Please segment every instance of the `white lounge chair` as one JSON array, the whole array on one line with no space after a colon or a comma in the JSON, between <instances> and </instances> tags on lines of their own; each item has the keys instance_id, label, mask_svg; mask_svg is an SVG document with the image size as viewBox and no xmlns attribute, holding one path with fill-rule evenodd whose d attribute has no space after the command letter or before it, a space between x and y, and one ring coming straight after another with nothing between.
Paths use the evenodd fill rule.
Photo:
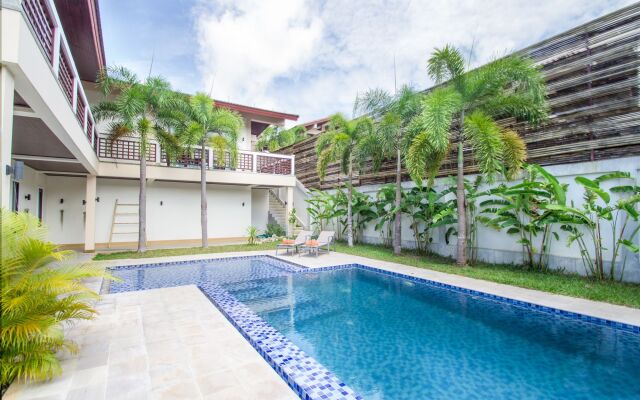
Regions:
<instances>
[{"instance_id":1,"label":"white lounge chair","mask_svg":"<svg viewBox=\"0 0 640 400\"><path fill-rule=\"evenodd\" d=\"M299 232L297 236L294 240L294 243L281 243L276 246L276 255L278 255L278 249L282 248L287 249L287 254L291 248L298 252L298 247L304 245L305 242L311 238L312 232L303 230Z\"/></svg>"},{"instance_id":2,"label":"white lounge chair","mask_svg":"<svg viewBox=\"0 0 640 400\"><path fill-rule=\"evenodd\" d=\"M308 250L311 254L313 251L317 257L319 250L326 248L327 252L330 252L330 247L334 240L335 232L333 231L321 231L316 240L317 244L309 245L305 242L305 244L301 246L302 250Z\"/></svg>"}]
</instances>

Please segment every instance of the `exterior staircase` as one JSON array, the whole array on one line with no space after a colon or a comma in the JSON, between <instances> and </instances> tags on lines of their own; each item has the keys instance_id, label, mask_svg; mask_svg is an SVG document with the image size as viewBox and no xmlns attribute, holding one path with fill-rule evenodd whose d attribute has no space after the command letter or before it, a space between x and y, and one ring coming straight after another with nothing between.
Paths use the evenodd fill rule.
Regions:
<instances>
[{"instance_id":1,"label":"exterior staircase","mask_svg":"<svg viewBox=\"0 0 640 400\"><path fill-rule=\"evenodd\" d=\"M284 203L273 190L268 190L269 194L269 199L268 222L271 223L276 222L286 230L288 222L288 216L286 212L286 206ZM293 235L297 236L300 231L304 229L303 225L297 220L293 230Z\"/></svg>"}]
</instances>

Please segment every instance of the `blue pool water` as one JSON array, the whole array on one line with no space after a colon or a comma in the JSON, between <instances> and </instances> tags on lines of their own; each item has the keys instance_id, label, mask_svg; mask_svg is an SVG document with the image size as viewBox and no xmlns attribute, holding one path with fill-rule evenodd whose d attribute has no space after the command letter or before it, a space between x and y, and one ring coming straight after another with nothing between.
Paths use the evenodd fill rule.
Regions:
<instances>
[{"instance_id":1,"label":"blue pool water","mask_svg":"<svg viewBox=\"0 0 640 400\"><path fill-rule=\"evenodd\" d=\"M123 282L112 284L111 292L193 284L206 288L213 284L221 287L260 316L306 353L321 363L366 399L452 399L465 398L544 399L552 398L579 399L640 398L640 334L633 333L555 315L358 268L316 272L284 270L267 259L250 259L118 270L114 273L123 278Z\"/></svg>"}]
</instances>

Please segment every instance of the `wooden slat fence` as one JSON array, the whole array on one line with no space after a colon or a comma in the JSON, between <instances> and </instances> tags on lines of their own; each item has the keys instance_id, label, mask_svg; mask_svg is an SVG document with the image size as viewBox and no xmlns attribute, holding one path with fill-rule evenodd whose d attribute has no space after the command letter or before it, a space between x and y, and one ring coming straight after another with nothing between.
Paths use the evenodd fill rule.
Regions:
<instances>
[{"instance_id":1,"label":"wooden slat fence","mask_svg":"<svg viewBox=\"0 0 640 400\"><path fill-rule=\"evenodd\" d=\"M533 58L542 67L548 86L548 99L551 107L550 120L543 126L534 128L510 119L500 121L501 125L517 130L527 143L529 162L544 165L573 163L640 155L640 2L531 46L518 52ZM317 135L278 151L283 154L295 154L295 175L308 188L331 188L344 180L337 164L330 166L325 180L321 183L316 172L315 144ZM387 183L394 182L395 166L393 162L387 162L378 173L367 173L357 176L356 185ZM439 174L445 176L455 174L456 152L454 147ZM471 164L464 166L468 173L478 172L476 166ZM465 152L472 152L470 148L465 148ZM405 173L403 179L410 179Z\"/></svg>"}]
</instances>

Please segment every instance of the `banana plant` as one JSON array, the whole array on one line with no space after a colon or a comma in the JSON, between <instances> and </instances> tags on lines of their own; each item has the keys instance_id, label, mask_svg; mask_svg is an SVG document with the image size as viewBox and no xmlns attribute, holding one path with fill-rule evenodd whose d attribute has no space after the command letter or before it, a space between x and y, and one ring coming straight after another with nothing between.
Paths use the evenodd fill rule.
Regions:
<instances>
[{"instance_id":1,"label":"banana plant","mask_svg":"<svg viewBox=\"0 0 640 400\"><path fill-rule=\"evenodd\" d=\"M317 233L324 230L333 219L346 215L346 211L338 207L336 200L336 196L320 190L312 189L311 194L307 201L308 206L307 211L310 217L312 226Z\"/></svg>"},{"instance_id":2,"label":"banana plant","mask_svg":"<svg viewBox=\"0 0 640 400\"><path fill-rule=\"evenodd\" d=\"M445 200L448 194L455 193L455 188L449 187L442 191L438 192L431 187L419 185L413 188L407 193L405 202L407 213L411 218L411 228L416 239L418 250L426 252L429 244L433 242L433 233L435 229L441 226L454 225L457 221L455 210L455 198ZM450 227L445 235L446 242L449 243L450 234L456 229Z\"/></svg>"},{"instance_id":3,"label":"banana plant","mask_svg":"<svg viewBox=\"0 0 640 400\"><path fill-rule=\"evenodd\" d=\"M518 242L522 247L524 264L531 269L544 270L548 269L548 261L550 252L551 238L559 239L558 233L553 230L554 224L558 222L558 214L547 207L551 205L565 206L566 200L567 185L560 184L557 179L543 168L537 165L525 165L526 174L521 183L511 186L501 185L486 192L493 197L480 203L482 210L478 220L484 224L497 230L506 230L507 235L518 235Z\"/></svg>"},{"instance_id":4,"label":"banana plant","mask_svg":"<svg viewBox=\"0 0 640 400\"><path fill-rule=\"evenodd\" d=\"M352 197L351 201L352 215L353 220L352 225L353 239L355 243L361 241L361 236L368 223L376 219L377 214L374 210L374 205L369 196L352 188ZM341 236L347 235L348 221L347 209L348 205L348 194L341 189L338 189L335 194L336 215L342 228Z\"/></svg>"},{"instance_id":5,"label":"banana plant","mask_svg":"<svg viewBox=\"0 0 640 400\"><path fill-rule=\"evenodd\" d=\"M582 261L589 275L601 280L607 279L614 280L616 276L616 263L623 247L633 254L638 254L640 250L634 243L640 229L637 224L639 217L638 206L640 202L640 186L634 185L620 185L611 187L608 191L600 185L611 180L633 180L629 172L616 171L598 177L592 180L581 176L575 178L576 183L582 186L584 191L584 202L580 208L574 206L554 205L546 206L548 210L563 213L563 218L567 221L560 227L569 234L568 245L576 243L579 248ZM605 254L608 249L604 244L604 233L602 228L608 224L611 231L611 257L608 261L610 265L609 271L605 271ZM619 193L626 196L612 203L611 193ZM623 276L626 263L626 256L620 272L620 281Z\"/></svg>"},{"instance_id":6,"label":"banana plant","mask_svg":"<svg viewBox=\"0 0 640 400\"><path fill-rule=\"evenodd\" d=\"M395 200L396 194L396 189L395 185L387 185L380 188L376 195L376 202L374 203L374 207L376 214L376 221L375 230L380 231L383 243L386 246L391 246L392 243L394 222L397 212L403 213L403 201L405 198L403 191L401 195L400 209L396 208Z\"/></svg>"}]
</instances>

